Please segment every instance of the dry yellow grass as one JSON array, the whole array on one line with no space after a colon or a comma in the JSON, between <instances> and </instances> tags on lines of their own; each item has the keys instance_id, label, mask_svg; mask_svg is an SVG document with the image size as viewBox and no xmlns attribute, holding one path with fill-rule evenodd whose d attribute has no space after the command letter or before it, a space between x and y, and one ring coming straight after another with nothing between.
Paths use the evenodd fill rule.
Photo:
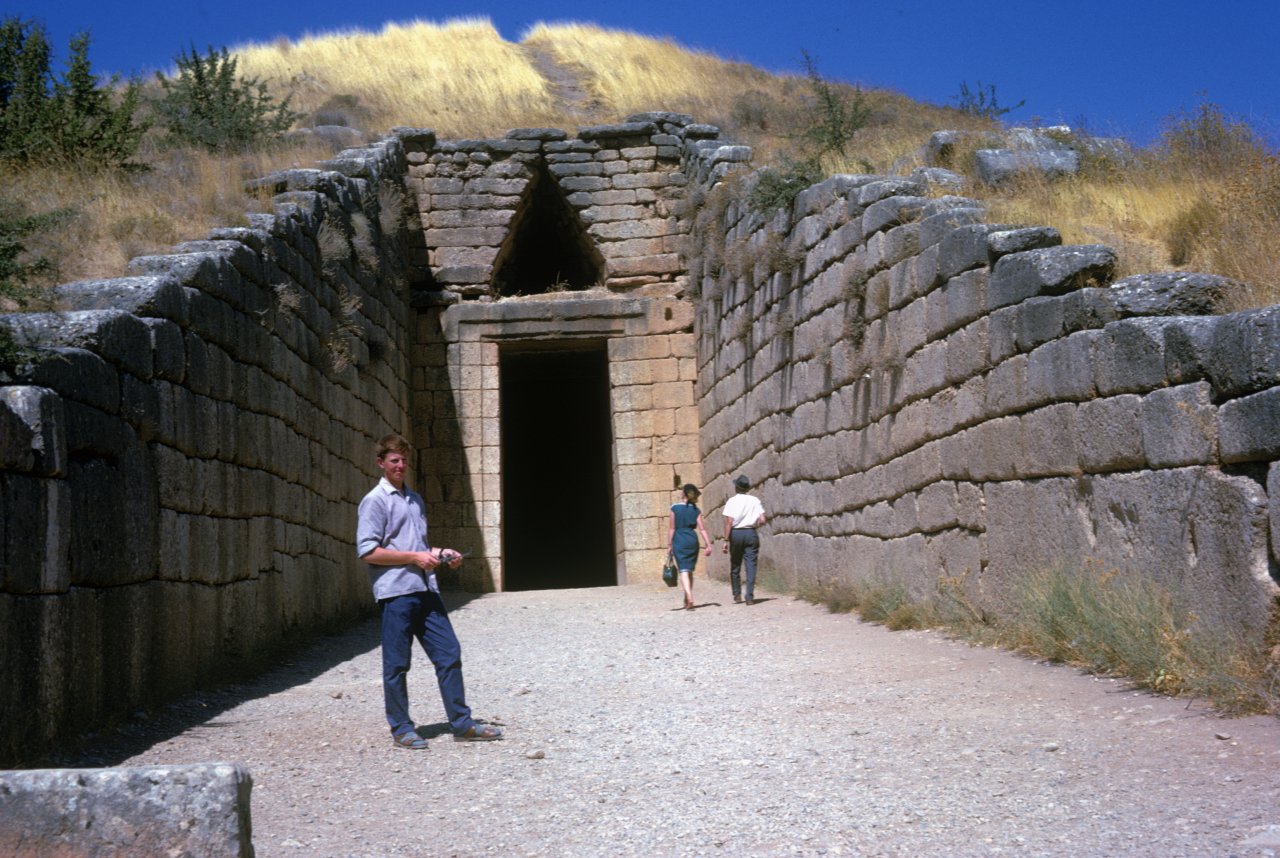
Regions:
<instances>
[{"instance_id":1,"label":"dry yellow grass","mask_svg":"<svg viewBox=\"0 0 1280 858\"><path fill-rule=\"evenodd\" d=\"M618 117L645 111L663 110L690 113L703 122L728 122L738 99L749 92L779 102L793 101L803 88L803 80L793 75L775 75L746 64L729 62L707 52L690 50L667 38L647 36L580 23L538 24L530 28L522 37L522 44L548 52L563 64L580 72L588 89L601 105L601 113Z\"/></svg>"},{"instance_id":2,"label":"dry yellow grass","mask_svg":"<svg viewBox=\"0 0 1280 858\"><path fill-rule=\"evenodd\" d=\"M250 45L234 48L241 74L260 78L276 96L293 95L292 108L309 114L336 97L355 96L364 115L366 129L379 135L397 124L431 128L443 137L496 136L513 127L543 126L555 120L557 108L545 81L518 46L505 41L487 18L467 18L438 23L423 21L388 24L378 33L353 30L309 36L296 43L283 40L267 45Z\"/></svg>"},{"instance_id":3,"label":"dry yellow grass","mask_svg":"<svg viewBox=\"0 0 1280 858\"><path fill-rule=\"evenodd\" d=\"M43 279L43 284L120 275L133 256L161 252L180 241L204 238L214 227L246 224L246 212L264 210L263 203L243 191L244 182L279 167L310 165L333 154L331 147L309 146L234 157L221 157L199 150L176 150L154 157L151 170L141 174L91 170L77 171L48 167L0 173L7 194L24 201L30 211L39 212L70 209L75 213L63 226L26 237L24 244L31 253L54 260L57 269Z\"/></svg>"},{"instance_id":4,"label":"dry yellow grass","mask_svg":"<svg viewBox=\"0 0 1280 858\"><path fill-rule=\"evenodd\" d=\"M397 124L433 128L443 138L499 136L512 127L552 126L576 132L576 125L619 121L629 113L672 110L721 127L724 139L753 145L757 167L802 155L795 132L818 119L811 81L802 74L776 74L654 37L578 23L536 23L515 43L505 41L486 17L387 24L380 32L343 31L235 48L241 74L262 79L276 97L292 96L291 106L313 121L331 113L376 138ZM1054 183L1028 181L1012 191L968 190L988 203L992 220L1056 226L1070 243L1107 243L1118 250L1122 275L1178 267L1224 274L1257 285L1237 306L1260 305L1280 298L1280 169L1270 155L1258 152L1246 133L1206 110L1180 120L1186 151L1181 160L1152 153L1139 168ZM42 170L1 176L12 195L37 213L71 206L78 213L68 223L26 243L58 263L60 279L118 275L130 257L203 235L213 226L237 222L254 203L240 191L242 180L285 166L308 166L332 153L320 146L222 158L193 152L153 153L142 158L153 170L140 176ZM919 163L917 149L938 129L982 130L994 123L947 108L920 103L886 89L865 89L860 96L869 110L867 124L854 135L843 158L828 154L821 166L829 172L905 172ZM547 57L576 80L586 96L582 105L564 101L563 81L542 76ZM1209 171L1194 162L1216 135L1227 140L1232 162ZM847 83L829 82L835 92L852 99L857 91Z\"/></svg>"}]
</instances>

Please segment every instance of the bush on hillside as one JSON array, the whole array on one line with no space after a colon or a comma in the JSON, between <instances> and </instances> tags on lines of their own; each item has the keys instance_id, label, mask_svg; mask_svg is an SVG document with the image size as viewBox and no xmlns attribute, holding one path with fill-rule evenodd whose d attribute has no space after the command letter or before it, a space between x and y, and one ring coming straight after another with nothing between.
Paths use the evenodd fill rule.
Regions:
<instances>
[{"instance_id":1,"label":"bush on hillside","mask_svg":"<svg viewBox=\"0 0 1280 858\"><path fill-rule=\"evenodd\" d=\"M847 157L848 144L859 130L866 126L871 116L871 110L861 89L855 86L851 94L841 91L827 82L819 73L814 61L807 52L801 52L810 89L813 108L809 121L797 135L814 160L819 160L828 155Z\"/></svg>"},{"instance_id":2,"label":"bush on hillside","mask_svg":"<svg viewBox=\"0 0 1280 858\"><path fill-rule=\"evenodd\" d=\"M1025 98L1012 106L1005 107L999 104L995 84L990 84L985 87L979 79L974 89L970 89L966 81L961 81L959 94L956 98L957 108L963 113L991 120L998 120L1006 114L1025 105Z\"/></svg>"},{"instance_id":3,"label":"bush on hillside","mask_svg":"<svg viewBox=\"0 0 1280 858\"><path fill-rule=\"evenodd\" d=\"M289 96L277 104L265 85L256 78L242 78L237 75L237 59L229 54L225 47L217 52L211 46L206 55L183 51L177 59L178 75L173 80L157 73L157 80L164 93L152 106L166 129L166 143L177 146L196 145L211 151L239 151L276 142L302 115L289 110Z\"/></svg>"},{"instance_id":4,"label":"bush on hillside","mask_svg":"<svg viewBox=\"0 0 1280 858\"><path fill-rule=\"evenodd\" d=\"M1238 172L1244 166L1255 162L1266 153L1266 146L1245 121L1227 115L1216 103L1204 101L1193 111L1174 114L1165 120L1158 147L1161 153L1177 166L1196 171L1219 175Z\"/></svg>"},{"instance_id":5,"label":"bush on hillside","mask_svg":"<svg viewBox=\"0 0 1280 858\"><path fill-rule=\"evenodd\" d=\"M30 281L36 277L53 271L55 266L51 260L43 256L31 257L24 243L27 236L49 228L68 218L71 213L66 209L34 215L26 214L19 203L0 197L0 301L24 308L34 296Z\"/></svg>"},{"instance_id":6,"label":"bush on hillside","mask_svg":"<svg viewBox=\"0 0 1280 858\"><path fill-rule=\"evenodd\" d=\"M0 160L16 164L74 162L107 167L124 167L135 153L147 126L134 120L138 102L138 85L132 81L121 91L116 104L110 91L99 85L88 60L89 34L79 33L71 41L66 73L58 78L51 70L51 51L43 26L11 17L0 23Z\"/></svg>"}]
</instances>

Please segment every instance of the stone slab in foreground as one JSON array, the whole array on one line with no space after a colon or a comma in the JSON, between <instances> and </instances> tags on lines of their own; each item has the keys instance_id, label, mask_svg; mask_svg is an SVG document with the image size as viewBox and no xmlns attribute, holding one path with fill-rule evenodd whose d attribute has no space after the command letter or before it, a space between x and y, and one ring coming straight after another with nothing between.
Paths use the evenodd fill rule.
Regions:
<instances>
[{"instance_id":1,"label":"stone slab in foreground","mask_svg":"<svg viewBox=\"0 0 1280 858\"><path fill-rule=\"evenodd\" d=\"M137 855L212 856L252 857L250 802L252 779L246 768L229 762L188 765L93 769L59 769L0 771L0 854L17 858Z\"/></svg>"}]
</instances>

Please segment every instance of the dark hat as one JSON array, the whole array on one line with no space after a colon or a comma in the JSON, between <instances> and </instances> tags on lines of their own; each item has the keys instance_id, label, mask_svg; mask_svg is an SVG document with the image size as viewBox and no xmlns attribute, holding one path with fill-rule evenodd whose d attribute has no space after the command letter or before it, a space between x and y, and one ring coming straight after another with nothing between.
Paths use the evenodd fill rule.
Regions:
<instances>
[{"instance_id":1,"label":"dark hat","mask_svg":"<svg viewBox=\"0 0 1280 858\"><path fill-rule=\"evenodd\" d=\"M751 486L750 480L744 475L739 475L734 479L733 483L737 489L744 491L749 489Z\"/></svg>"}]
</instances>

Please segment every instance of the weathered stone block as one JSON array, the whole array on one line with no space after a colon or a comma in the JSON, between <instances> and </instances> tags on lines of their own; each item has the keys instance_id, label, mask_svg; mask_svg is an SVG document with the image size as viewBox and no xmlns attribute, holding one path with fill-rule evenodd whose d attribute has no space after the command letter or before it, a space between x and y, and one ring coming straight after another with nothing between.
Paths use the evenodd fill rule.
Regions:
<instances>
[{"instance_id":1,"label":"weathered stone block","mask_svg":"<svg viewBox=\"0 0 1280 858\"><path fill-rule=\"evenodd\" d=\"M925 248L937 246L945 237L958 228L976 225L981 223L985 214L984 210L975 204L971 206L959 205L941 208L935 212L932 205L927 205L922 213L920 240L920 247Z\"/></svg>"},{"instance_id":2,"label":"weathered stone block","mask_svg":"<svg viewBox=\"0 0 1280 858\"><path fill-rule=\"evenodd\" d=\"M1218 411L1218 431L1222 461L1228 463L1251 461L1263 461L1280 459L1280 387L1274 387L1267 390L1224 403Z\"/></svg>"},{"instance_id":3,"label":"weathered stone block","mask_svg":"<svg viewBox=\"0 0 1280 858\"><path fill-rule=\"evenodd\" d=\"M49 388L30 386L0 387L0 427L4 432L0 439L0 461L6 466L46 476L61 476L65 474L67 462L66 417L61 397Z\"/></svg>"},{"instance_id":4,"label":"weathered stone block","mask_svg":"<svg viewBox=\"0 0 1280 858\"><path fill-rule=\"evenodd\" d=\"M944 279L948 279L968 269L987 266L989 259L987 238L989 234L1008 228L1001 225L976 223L949 229L939 242L939 275Z\"/></svg>"},{"instance_id":5,"label":"weathered stone block","mask_svg":"<svg viewBox=\"0 0 1280 858\"><path fill-rule=\"evenodd\" d=\"M1216 315L1224 311L1232 294L1243 288L1242 284L1224 277L1206 274L1182 272L1134 275L1115 282L1109 289L1117 310L1123 316L1179 316Z\"/></svg>"},{"instance_id":6,"label":"weathered stone block","mask_svg":"<svg viewBox=\"0 0 1280 858\"><path fill-rule=\"evenodd\" d=\"M0 851L13 856L62 855L184 854L252 857L250 802L252 779L246 769L233 763L208 763L204 764L100 769L52 769L0 772L0 813L6 821L0 828Z\"/></svg>"},{"instance_id":7,"label":"weathered stone block","mask_svg":"<svg viewBox=\"0 0 1280 858\"><path fill-rule=\"evenodd\" d=\"M1146 463L1142 442L1140 423L1141 397L1130 393L1105 399L1095 400L1081 404L1076 410L1077 448L1082 469L1091 473L1142 468Z\"/></svg>"},{"instance_id":8,"label":"weathered stone block","mask_svg":"<svg viewBox=\"0 0 1280 858\"><path fill-rule=\"evenodd\" d=\"M1027 356L1027 401L1038 404L1062 401L1086 401L1096 396L1094 363L1095 343L1099 333L1095 331L1082 331L1065 338L1045 343Z\"/></svg>"},{"instance_id":9,"label":"weathered stone block","mask_svg":"<svg viewBox=\"0 0 1280 858\"><path fill-rule=\"evenodd\" d=\"M1019 307L1016 340L1019 351L1029 351L1041 344L1062 336L1063 332L1063 307L1061 297L1030 297Z\"/></svg>"},{"instance_id":10,"label":"weathered stone block","mask_svg":"<svg viewBox=\"0 0 1280 858\"><path fill-rule=\"evenodd\" d=\"M1077 406L1064 403L1041 408L1022 415L1023 456L1017 467L1019 477L1028 478L1033 477L1072 475L1079 473L1079 460L1077 450L1077 432L1075 414Z\"/></svg>"},{"instance_id":11,"label":"weathered stone block","mask_svg":"<svg viewBox=\"0 0 1280 858\"><path fill-rule=\"evenodd\" d=\"M1154 468L1166 468L1197 464L1209 464L1216 460L1218 423L1216 409L1211 400L1211 388L1208 382L1202 381L1187 385L1157 390L1144 397L1140 416L1143 447L1149 464Z\"/></svg>"},{"instance_id":12,"label":"weathered stone block","mask_svg":"<svg viewBox=\"0 0 1280 858\"><path fill-rule=\"evenodd\" d=\"M1120 317L1109 289L1087 287L1070 293L1063 297L1064 329L1068 332L1100 328Z\"/></svg>"},{"instance_id":13,"label":"weathered stone block","mask_svg":"<svg viewBox=\"0 0 1280 858\"><path fill-rule=\"evenodd\" d=\"M1107 285L1115 268L1116 260L1114 251L1102 245L1074 245L1013 253L1002 257L993 266L987 290L987 308L992 309L1018 303L1035 295L1056 295L1091 286Z\"/></svg>"},{"instance_id":14,"label":"weathered stone block","mask_svg":"<svg viewBox=\"0 0 1280 858\"><path fill-rule=\"evenodd\" d=\"M1029 227L992 232L987 236L989 257L994 260L1004 255L1029 250L1060 246L1062 241L1060 233L1052 227Z\"/></svg>"},{"instance_id":15,"label":"weathered stone block","mask_svg":"<svg viewBox=\"0 0 1280 858\"><path fill-rule=\"evenodd\" d=\"M1171 384L1188 383L1209 377L1209 367L1212 360L1214 339L1218 317L1203 318L1185 317L1170 320L1164 329L1165 337L1164 347L1166 376Z\"/></svg>"},{"instance_id":16,"label":"weathered stone block","mask_svg":"<svg viewBox=\"0 0 1280 858\"><path fill-rule=\"evenodd\" d=\"M73 494L66 480L36 477L10 472L0 472L0 510L4 511L4 523L0 527L0 550L5 563L1 573L5 593L65 593L70 585L70 555L73 536L72 501Z\"/></svg>"},{"instance_id":17,"label":"weathered stone block","mask_svg":"<svg viewBox=\"0 0 1280 858\"><path fill-rule=\"evenodd\" d=\"M1164 345L1164 323L1159 318L1115 321L1105 327L1095 346L1096 385L1099 393L1104 396L1124 392L1145 392L1166 384Z\"/></svg>"},{"instance_id":18,"label":"weathered stone block","mask_svg":"<svg viewBox=\"0 0 1280 858\"><path fill-rule=\"evenodd\" d=\"M88 350L143 379L150 379L153 369L150 332L138 317L124 311L108 310L71 311L60 313L22 313L0 317L0 322L8 326L17 346L31 348L80 348Z\"/></svg>"},{"instance_id":19,"label":"weathered stone block","mask_svg":"<svg viewBox=\"0 0 1280 858\"><path fill-rule=\"evenodd\" d=\"M1017 474L1017 464L1025 459L1023 435L1020 418L1014 416L992 419L965 432L963 436L969 475L974 479L981 481L1013 479Z\"/></svg>"},{"instance_id":20,"label":"weathered stone block","mask_svg":"<svg viewBox=\"0 0 1280 858\"><path fill-rule=\"evenodd\" d=\"M1231 397L1254 392L1280 384L1280 305L1261 309L1242 311L1218 318L1213 331L1207 368L1216 393L1219 397Z\"/></svg>"}]
</instances>

